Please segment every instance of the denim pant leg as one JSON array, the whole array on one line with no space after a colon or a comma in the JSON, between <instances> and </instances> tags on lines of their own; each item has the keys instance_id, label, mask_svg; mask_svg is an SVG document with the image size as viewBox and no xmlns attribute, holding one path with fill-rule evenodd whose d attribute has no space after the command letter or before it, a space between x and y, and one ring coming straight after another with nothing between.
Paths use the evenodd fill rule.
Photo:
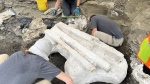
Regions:
<instances>
[{"instance_id":1,"label":"denim pant leg","mask_svg":"<svg viewBox=\"0 0 150 84\"><path fill-rule=\"evenodd\" d=\"M74 4L71 4L71 15L75 16L73 15L75 15L75 11L77 0L76 1Z\"/></svg>"},{"instance_id":2,"label":"denim pant leg","mask_svg":"<svg viewBox=\"0 0 150 84\"><path fill-rule=\"evenodd\" d=\"M71 14L70 10L70 6L68 2L66 0L62 0L62 6L63 14L66 16L70 16Z\"/></svg>"}]
</instances>

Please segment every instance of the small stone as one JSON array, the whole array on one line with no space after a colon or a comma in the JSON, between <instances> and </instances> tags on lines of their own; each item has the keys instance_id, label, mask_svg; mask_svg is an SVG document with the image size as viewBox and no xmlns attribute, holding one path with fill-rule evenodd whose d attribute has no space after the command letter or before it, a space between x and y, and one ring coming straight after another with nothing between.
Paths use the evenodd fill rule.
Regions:
<instances>
[{"instance_id":1,"label":"small stone","mask_svg":"<svg viewBox=\"0 0 150 84\"><path fill-rule=\"evenodd\" d=\"M31 8L36 9L38 7L35 5Z\"/></svg>"},{"instance_id":2,"label":"small stone","mask_svg":"<svg viewBox=\"0 0 150 84\"><path fill-rule=\"evenodd\" d=\"M28 1L27 4L32 4L32 1Z\"/></svg>"},{"instance_id":3,"label":"small stone","mask_svg":"<svg viewBox=\"0 0 150 84\"><path fill-rule=\"evenodd\" d=\"M119 16L119 14L117 12L113 10L112 12L111 10L111 15L114 16Z\"/></svg>"},{"instance_id":4,"label":"small stone","mask_svg":"<svg viewBox=\"0 0 150 84\"><path fill-rule=\"evenodd\" d=\"M11 32L9 32L8 35L11 35Z\"/></svg>"},{"instance_id":5,"label":"small stone","mask_svg":"<svg viewBox=\"0 0 150 84\"><path fill-rule=\"evenodd\" d=\"M4 36L0 36L0 40L4 40L6 38Z\"/></svg>"},{"instance_id":6,"label":"small stone","mask_svg":"<svg viewBox=\"0 0 150 84\"><path fill-rule=\"evenodd\" d=\"M6 27L1 27L0 30L2 30Z\"/></svg>"},{"instance_id":7,"label":"small stone","mask_svg":"<svg viewBox=\"0 0 150 84\"><path fill-rule=\"evenodd\" d=\"M127 27L128 25L124 23L120 25L123 25L121 26Z\"/></svg>"},{"instance_id":8,"label":"small stone","mask_svg":"<svg viewBox=\"0 0 150 84\"><path fill-rule=\"evenodd\" d=\"M150 76L147 74L143 74L143 78L148 78Z\"/></svg>"}]
</instances>

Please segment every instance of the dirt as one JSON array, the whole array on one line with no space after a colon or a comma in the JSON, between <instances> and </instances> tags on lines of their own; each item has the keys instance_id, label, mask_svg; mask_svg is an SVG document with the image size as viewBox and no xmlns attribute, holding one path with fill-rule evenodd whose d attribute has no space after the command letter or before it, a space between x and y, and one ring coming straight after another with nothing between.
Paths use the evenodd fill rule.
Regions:
<instances>
[{"instance_id":1,"label":"dirt","mask_svg":"<svg viewBox=\"0 0 150 84\"><path fill-rule=\"evenodd\" d=\"M120 26L125 38L125 40L122 46L117 48L115 48L124 54L129 66L127 77L125 79L121 84L137 84L137 83L134 79L131 74L132 72L132 70L130 66L131 61L129 56L130 54L128 51L129 47L127 47L128 43L127 45L128 40L131 40L126 36L128 36L131 30L132 24L132 22L139 13L140 15L141 11L142 11L150 7L150 1L148 0L106 0L109 2L114 2L115 4L113 8L111 8L107 6L102 5L98 5L98 3L100 3L104 1L105 0L97 0L97 1L96 5L94 2L93 4L86 2L81 5L81 8L86 17L89 18L90 15L95 14L100 14L105 15L112 19L120 25L118 26ZM15 11L16 11L17 15L12 17L5 21L4 21L3 25L0 26L0 54L8 54L10 55L15 52L21 50L21 48L23 41L21 35L23 34L16 34L15 30L20 27L21 24L19 19L22 17L28 17L34 19L32 18L42 17L40 16L44 13L43 12L38 10L36 2L28 0L5 0L5 8L2 12L12 7ZM66 60L66 59L62 57L59 53L56 53L49 56L51 62L53 63L63 71L64 71L64 64ZM61 81L57 79L52 80L52 84L66 84ZM50 0L48 4L49 8L53 7L55 2L55 0ZM114 11L118 13L118 15L113 15L112 11ZM106 84L104 83L96 82L98 83L91 83L94 84ZM86 32L90 34L90 29ZM138 19L142 19L143 18L138 17ZM38 81L42 79L39 79L35 81ZM95 1L93 0L87 0L90 1ZM148 21L149 23L149 20L145 20ZM148 26L147 24L146 29Z\"/></svg>"}]
</instances>

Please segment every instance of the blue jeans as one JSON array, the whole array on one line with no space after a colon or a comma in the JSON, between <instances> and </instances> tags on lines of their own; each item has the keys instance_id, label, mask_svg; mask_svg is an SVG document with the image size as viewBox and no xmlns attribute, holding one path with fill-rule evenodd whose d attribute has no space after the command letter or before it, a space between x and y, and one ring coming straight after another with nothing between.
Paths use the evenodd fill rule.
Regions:
<instances>
[{"instance_id":1,"label":"blue jeans","mask_svg":"<svg viewBox=\"0 0 150 84\"><path fill-rule=\"evenodd\" d=\"M63 13L65 16L76 15L74 14L74 11L76 7L77 0L70 0L69 2L68 0L62 0L62 10L63 10ZM72 2L71 2L72 1Z\"/></svg>"}]
</instances>

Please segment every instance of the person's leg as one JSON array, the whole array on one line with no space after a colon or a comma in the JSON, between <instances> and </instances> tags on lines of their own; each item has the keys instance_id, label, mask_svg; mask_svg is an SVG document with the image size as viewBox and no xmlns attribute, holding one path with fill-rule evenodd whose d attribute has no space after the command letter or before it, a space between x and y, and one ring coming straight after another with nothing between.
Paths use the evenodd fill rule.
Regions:
<instances>
[{"instance_id":1,"label":"person's leg","mask_svg":"<svg viewBox=\"0 0 150 84\"><path fill-rule=\"evenodd\" d=\"M75 10L76 6L77 0L75 0L76 2L75 1L72 5L71 3L71 15L73 15L74 17L75 13Z\"/></svg>"},{"instance_id":2,"label":"person's leg","mask_svg":"<svg viewBox=\"0 0 150 84\"><path fill-rule=\"evenodd\" d=\"M113 37L110 35L100 31L95 31L94 30L93 35L98 38L102 41L107 44L115 47L120 46L121 46L123 42L123 38L119 39L115 39L117 38Z\"/></svg>"},{"instance_id":3,"label":"person's leg","mask_svg":"<svg viewBox=\"0 0 150 84\"><path fill-rule=\"evenodd\" d=\"M71 15L70 11L70 7L68 2L66 0L62 0L62 6L63 14L66 16L70 16Z\"/></svg>"},{"instance_id":4,"label":"person's leg","mask_svg":"<svg viewBox=\"0 0 150 84\"><path fill-rule=\"evenodd\" d=\"M42 80L36 83L34 84L52 84L50 81L46 80Z\"/></svg>"},{"instance_id":5,"label":"person's leg","mask_svg":"<svg viewBox=\"0 0 150 84\"><path fill-rule=\"evenodd\" d=\"M144 65L143 66L143 72L146 74L150 75L150 69L148 68Z\"/></svg>"},{"instance_id":6,"label":"person's leg","mask_svg":"<svg viewBox=\"0 0 150 84\"><path fill-rule=\"evenodd\" d=\"M102 41L107 44L112 45L112 40L113 42L112 36L107 34L100 31L95 31L93 35Z\"/></svg>"},{"instance_id":7,"label":"person's leg","mask_svg":"<svg viewBox=\"0 0 150 84\"><path fill-rule=\"evenodd\" d=\"M6 54L1 54L0 57L0 64L1 64L7 59L8 59L9 56Z\"/></svg>"},{"instance_id":8,"label":"person's leg","mask_svg":"<svg viewBox=\"0 0 150 84\"><path fill-rule=\"evenodd\" d=\"M112 44L112 46L116 47L121 46L124 40L123 38L117 39L115 37L111 38L113 39Z\"/></svg>"}]
</instances>

